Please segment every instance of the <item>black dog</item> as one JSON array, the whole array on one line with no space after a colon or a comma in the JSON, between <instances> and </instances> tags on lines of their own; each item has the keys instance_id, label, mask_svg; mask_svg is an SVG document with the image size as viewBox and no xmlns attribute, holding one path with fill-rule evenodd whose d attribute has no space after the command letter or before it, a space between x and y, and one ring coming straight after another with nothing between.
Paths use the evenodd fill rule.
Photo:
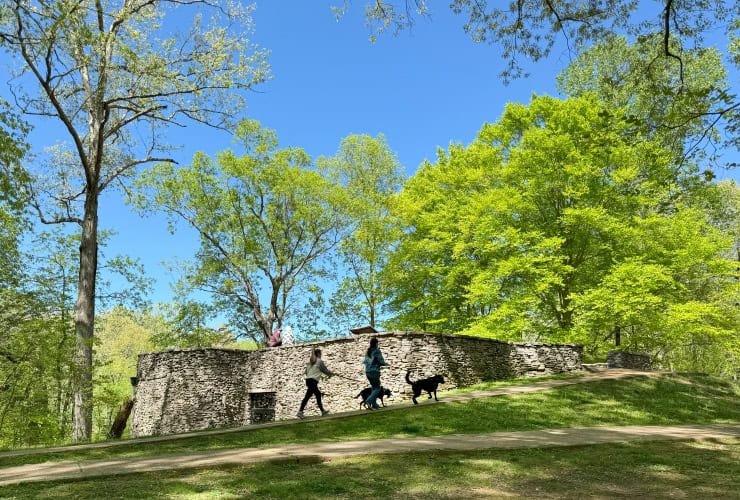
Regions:
<instances>
[{"instance_id":1,"label":"black dog","mask_svg":"<svg viewBox=\"0 0 740 500\"><path fill-rule=\"evenodd\" d=\"M369 407L366 400L372 391L372 386L364 389L353 398L361 397L360 409L364 406L367 408ZM385 397L391 397L392 393L391 393L390 389L385 388L381 387L381 391L378 397L380 400L383 407L385 406L383 399Z\"/></svg>"},{"instance_id":2,"label":"black dog","mask_svg":"<svg viewBox=\"0 0 740 500\"><path fill-rule=\"evenodd\" d=\"M413 394L412 401L413 399L414 404L419 404L418 403L416 398L420 396L422 392L428 392L429 396L430 400L433 393L435 401L438 401L437 396L437 389L439 384L444 384L445 381L442 375L437 375L428 378L415 381L410 381L410 376L411 370L408 370L406 376L406 382L412 386Z\"/></svg>"}]
</instances>

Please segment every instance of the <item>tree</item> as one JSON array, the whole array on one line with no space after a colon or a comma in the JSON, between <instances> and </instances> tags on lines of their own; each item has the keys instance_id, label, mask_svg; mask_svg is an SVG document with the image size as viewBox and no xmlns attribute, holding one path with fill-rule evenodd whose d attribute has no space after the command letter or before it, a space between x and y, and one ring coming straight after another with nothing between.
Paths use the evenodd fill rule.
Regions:
<instances>
[{"instance_id":1,"label":"tree","mask_svg":"<svg viewBox=\"0 0 740 500\"><path fill-rule=\"evenodd\" d=\"M54 160L59 170L49 177L58 181L51 186L31 186L35 207L42 223L73 223L79 225L81 233L78 290L74 319L77 339L76 360L79 376L75 383L74 441L90 439L92 426L92 365L98 249L98 210L101 193L115 183L128 177L136 166L155 161L175 161L164 154L168 148L163 139L163 129L170 125L183 125L187 120L220 127L244 104L238 91L250 88L266 78L265 54L251 45L238 28L249 24L249 10L227 1L129 0L115 2L108 0L12 0L0 6L0 44L20 61L24 74L40 86L40 93L22 91L29 79L22 79L15 91L23 112L48 117L61 125L73 147ZM179 32L165 14L169 7L199 7L189 31ZM201 13L215 12L212 25L204 26ZM45 197L55 209L52 215L45 214Z\"/></svg>"},{"instance_id":2,"label":"tree","mask_svg":"<svg viewBox=\"0 0 740 500\"><path fill-rule=\"evenodd\" d=\"M117 306L102 314L97 324L96 336L98 341L96 346L95 389L95 432L102 437L106 436L121 405L132 396L132 388L130 378L136 376L138 355L143 352L150 352L154 348L152 340L154 332L146 326L156 321L156 317L146 317L147 313L138 314L124 307Z\"/></svg>"},{"instance_id":3,"label":"tree","mask_svg":"<svg viewBox=\"0 0 740 500\"><path fill-rule=\"evenodd\" d=\"M698 175L682 172L686 182L679 182L672 151L665 149L660 138L643 135L643 128L621 109L607 108L592 94L563 101L547 97L534 97L529 105L509 104L499 122L484 126L475 142L468 147L454 146L440 155L436 164L426 164L404 186L398 205L405 231L390 268L397 292L393 301L400 326L481 334L516 340L530 339L586 342L597 352L614 340L615 327L635 329L635 336L624 335L626 343L654 351L675 344L671 336L706 328L713 342L737 328L735 319L720 298L730 295L731 262L722 254L730 241L715 228L698 198L713 190Z\"/></svg>"},{"instance_id":4,"label":"tree","mask_svg":"<svg viewBox=\"0 0 740 500\"><path fill-rule=\"evenodd\" d=\"M27 173L21 163L27 152L28 148L25 137L29 130L29 126L14 113L9 104L0 98L0 208L10 216L22 210L27 201L23 196L23 191L17 187L27 179ZM10 221L5 216L5 220Z\"/></svg>"},{"instance_id":5,"label":"tree","mask_svg":"<svg viewBox=\"0 0 740 500\"><path fill-rule=\"evenodd\" d=\"M524 57L536 61L548 57L560 37L569 50L577 50L614 33L624 33L635 37L655 33L662 34L655 42L662 50L662 55L682 64L683 48L700 46L708 31L723 27L728 30L732 29L731 23L739 13L735 3L722 0L662 0L638 13L639 2L632 0L601 1L585 2L574 0L534 2L517 0L504 5L486 0L455 0L448 5L455 14L465 17L463 28L476 43L497 43L502 47L501 56L507 63L503 76L507 79L524 75L519 58ZM368 22L379 34L389 29L397 33L412 26L417 17L432 15L427 0L378 0L367 3L365 13ZM338 15L344 14L347 3L343 9L334 9ZM678 48L671 45L672 37L678 40Z\"/></svg>"},{"instance_id":6,"label":"tree","mask_svg":"<svg viewBox=\"0 0 740 500\"><path fill-rule=\"evenodd\" d=\"M320 262L337 243L339 231L344 224L341 207L344 200L342 189L311 167L311 159L303 150L296 148L278 149L276 134L252 119L240 123L236 136L247 152L239 157L232 151L223 151L213 158L201 153L194 155L192 166L176 169L170 164L161 164L146 172L138 182L139 192L133 201L144 213L158 208L170 216L173 230L178 221L185 222L198 232L201 244L193 265L185 270L189 287L213 294L219 307L230 316L232 326L238 331L264 344L269 338L275 324L281 325L286 314L294 304L294 294L306 286L306 280L327 273Z\"/></svg>"},{"instance_id":7,"label":"tree","mask_svg":"<svg viewBox=\"0 0 740 500\"><path fill-rule=\"evenodd\" d=\"M501 73L505 82L527 75L520 60L527 59L537 62L550 56L553 49L563 46L571 56L618 33L640 42L646 41L653 46L648 52L652 63L670 68L670 79L662 71L654 72L649 63L642 76L643 80L653 80L667 97L682 100L692 81L686 71L688 59L695 53L716 44L706 41L720 33L727 36L729 58L737 66L740 61L740 36L740 8L736 2L725 0L660 0L646 7L644 2L633 0L587 1L572 0L539 2L518 0L503 3L484 0L455 0L448 5L452 12L464 18L463 28L475 43L490 43L499 46L501 59L506 63ZM375 32L370 39L389 29L397 33L412 26L418 17L430 17L433 13L426 0L374 0L365 3L365 18ZM711 109L692 111L706 118L704 133L711 134L723 129L727 146L736 147L740 138L740 100L732 89L714 88ZM344 15L349 2L345 2L343 7L334 9L337 16Z\"/></svg>"},{"instance_id":8,"label":"tree","mask_svg":"<svg viewBox=\"0 0 740 500\"><path fill-rule=\"evenodd\" d=\"M716 48L684 50L683 67L684 80L682 84L673 59L661 58L661 49L656 42L656 35L642 37L630 44L624 36L611 36L580 52L570 65L557 78L559 91L568 97L577 97L594 92L608 107L624 109L642 129L640 134L659 139L666 148L674 152L676 167L697 167L691 160L704 150L701 146L708 142L716 142L719 138L713 124L712 107L730 90L726 80L726 72L720 52ZM681 85L681 92L673 93Z\"/></svg>"},{"instance_id":9,"label":"tree","mask_svg":"<svg viewBox=\"0 0 740 500\"><path fill-rule=\"evenodd\" d=\"M334 311L342 310L352 315L359 311L371 326L375 327L381 306L389 296L389 291L382 281L382 272L386 265L389 256L400 237L400 229L396 219L390 212L392 198L400 190L402 179L401 166L382 135L374 138L368 135L352 135L342 139L337 155L322 162L331 174L347 191L346 211L351 224L338 249L340 257L348 269L349 275L340 285L332 300Z\"/></svg>"},{"instance_id":10,"label":"tree","mask_svg":"<svg viewBox=\"0 0 740 500\"><path fill-rule=\"evenodd\" d=\"M207 347L230 347L236 340L233 333L224 327L214 328L208 326L207 322L214 319L218 312L217 307L192 300L185 299L166 304L160 305L158 318L160 322L157 326L156 332L152 335L152 341L156 349Z\"/></svg>"}]
</instances>

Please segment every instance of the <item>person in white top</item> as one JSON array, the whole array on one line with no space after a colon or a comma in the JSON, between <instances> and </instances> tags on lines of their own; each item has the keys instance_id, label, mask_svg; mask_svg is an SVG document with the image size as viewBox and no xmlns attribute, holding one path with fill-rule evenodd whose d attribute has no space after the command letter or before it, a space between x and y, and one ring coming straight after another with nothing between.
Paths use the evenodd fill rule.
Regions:
<instances>
[{"instance_id":1,"label":"person in white top","mask_svg":"<svg viewBox=\"0 0 740 500\"><path fill-rule=\"evenodd\" d=\"M329 412L323 408L321 397L322 395L318 387L319 380L323 374L329 377L335 375L325 365L321 358L321 349L314 349L311 354L309 362L306 367L305 372L305 378L307 389L306 393L301 403L300 408L297 414L297 418L304 418L304 410L312 394L316 396L316 400L322 416L326 416Z\"/></svg>"},{"instance_id":2,"label":"person in white top","mask_svg":"<svg viewBox=\"0 0 740 500\"><path fill-rule=\"evenodd\" d=\"M287 325L284 329L282 333L283 346L290 346L294 345L295 341L291 326Z\"/></svg>"}]
</instances>

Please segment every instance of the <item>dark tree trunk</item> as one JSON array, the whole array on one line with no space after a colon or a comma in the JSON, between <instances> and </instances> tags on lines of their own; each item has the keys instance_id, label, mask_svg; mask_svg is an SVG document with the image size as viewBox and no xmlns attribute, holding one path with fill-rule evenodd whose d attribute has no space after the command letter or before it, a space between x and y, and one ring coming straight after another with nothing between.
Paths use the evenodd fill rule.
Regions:
<instances>
[{"instance_id":1,"label":"dark tree trunk","mask_svg":"<svg viewBox=\"0 0 740 500\"><path fill-rule=\"evenodd\" d=\"M130 398L124 402L115 418L111 428L108 433L108 437L114 439L120 439L125 429L129 417L133 407L134 400Z\"/></svg>"},{"instance_id":2,"label":"dark tree trunk","mask_svg":"<svg viewBox=\"0 0 740 500\"><path fill-rule=\"evenodd\" d=\"M80 249L80 260L78 290L74 319L77 340L75 356L75 380L73 416L73 432L72 439L76 442L88 440L92 437L92 401L93 387L92 380L95 297L98 249L97 233L98 219L98 193L95 181L87 183Z\"/></svg>"},{"instance_id":3,"label":"dark tree trunk","mask_svg":"<svg viewBox=\"0 0 740 500\"><path fill-rule=\"evenodd\" d=\"M621 327L617 326L615 328L614 334L615 342L615 346L620 346L621 344Z\"/></svg>"}]
</instances>

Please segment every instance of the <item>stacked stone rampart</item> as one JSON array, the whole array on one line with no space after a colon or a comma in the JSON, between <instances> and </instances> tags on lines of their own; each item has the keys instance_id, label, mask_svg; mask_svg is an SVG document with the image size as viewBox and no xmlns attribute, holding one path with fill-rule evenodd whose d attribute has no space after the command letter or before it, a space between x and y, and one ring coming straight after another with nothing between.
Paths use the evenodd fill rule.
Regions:
<instances>
[{"instance_id":1,"label":"stacked stone rampart","mask_svg":"<svg viewBox=\"0 0 740 500\"><path fill-rule=\"evenodd\" d=\"M220 427L241 426L264 420L264 414L258 417L252 405L263 407L269 398L274 398L274 420L293 418L305 390L304 369L312 349L322 348L324 361L331 370L341 375L321 382L325 406L333 412L358 409L360 400L353 397L368 384L364 376L362 361L371 336L363 335L353 338L343 338L322 342L252 351L221 349L170 350L139 355L137 375L138 380L131 426L132 436L165 434ZM410 387L405 381L406 370L412 370L412 380L439 374L444 375L447 383L440 388L444 390L472 385L481 381L566 372L580 369L582 361L582 345L514 343L467 336L398 332L377 334L382 352L390 366L382 371L382 384L394 393L386 405L410 399ZM309 415L319 412L312 400L305 412Z\"/></svg>"},{"instance_id":2,"label":"stacked stone rampart","mask_svg":"<svg viewBox=\"0 0 740 500\"><path fill-rule=\"evenodd\" d=\"M636 353L619 350L612 350L607 353L607 362L608 368L621 368L645 371L650 371L652 368L652 364L650 355L645 353Z\"/></svg>"}]
</instances>

